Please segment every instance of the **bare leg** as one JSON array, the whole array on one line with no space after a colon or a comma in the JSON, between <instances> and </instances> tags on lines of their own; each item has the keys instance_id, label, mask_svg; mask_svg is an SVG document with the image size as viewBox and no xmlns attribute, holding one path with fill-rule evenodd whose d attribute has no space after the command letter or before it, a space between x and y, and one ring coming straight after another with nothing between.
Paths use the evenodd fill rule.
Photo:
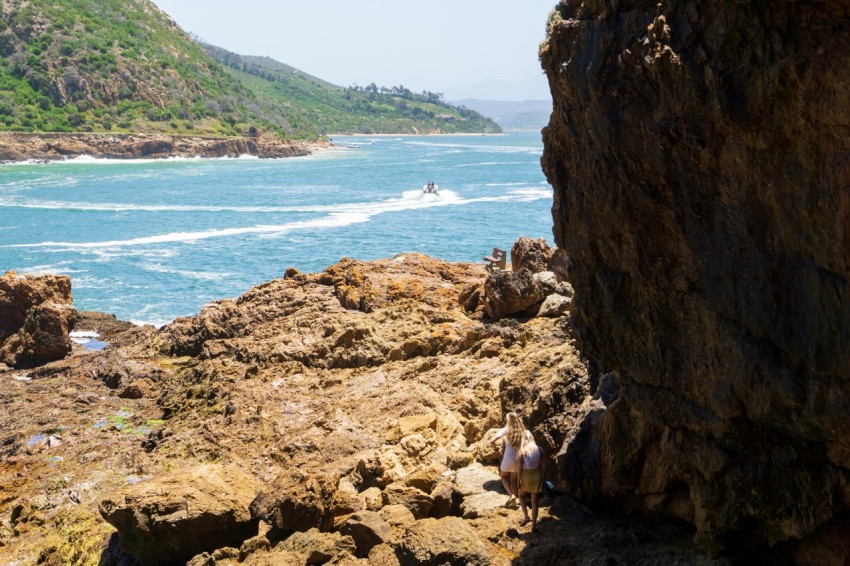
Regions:
<instances>
[{"instance_id":1,"label":"bare leg","mask_svg":"<svg viewBox=\"0 0 850 566\"><path fill-rule=\"evenodd\" d=\"M512 474L509 472L505 472L500 470L500 478L505 489L508 495L510 496L514 495L514 490L513 492L511 478Z\"/></svg>"},{"instance_id":2,"label":"bare leg","mask_svg":"<svg viewBox=\"0 0 850 566\"><path fill-rule=\"evenodd\" d=\"M519 491L519 497L520 505L523 516L523 520L520 525L526 524L529 520L525 495L525 492Z\"/></svg>"},{"instance_id":3,"label":"bare leg","mask_svg":"<svg viewBox=\"0 0 850 566\"><path fill-rule=\"evenodd\" d=\"M513 491L512 492L513 495L519 495L519 474L513 471L510 475L510 479Z\"/></svg>"},{"instance_id":4,"label":"bare leg","mask_svg":"<svg viewBox=\"0 0 850 566\"><path fill-rule=\"evenodd\" d=\"M538 503L539 493L531 493L532 520L532 530L536 530L537 521L538 515ZM524 501L523 502L523 508L525 508Z\"/></svg>"}]
</instances>

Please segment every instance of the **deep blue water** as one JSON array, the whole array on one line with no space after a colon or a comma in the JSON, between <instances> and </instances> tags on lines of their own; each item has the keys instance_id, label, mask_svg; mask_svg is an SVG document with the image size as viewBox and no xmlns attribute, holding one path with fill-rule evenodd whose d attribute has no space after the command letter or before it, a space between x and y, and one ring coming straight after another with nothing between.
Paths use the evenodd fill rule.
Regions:
<instances>
[{"instance_id":1,"label":"deep blue water","mask_svg":"<svg viewBox=\"0 0 850 566\"><path fill-rule=\"evenodd\" d=\"M344 147L308 157L273 160L250 159L137 161L97 161L84 159L50 164L0 165L0 269L29 273L61 273L70 275L76 308L114 313L121 319L162 324L176 317L196 313L206 302L240 295L254 285L282 275L290 265L304 272L320 271L345 256L368 260L414 251L453 261L479 261L496 246L508 249L519 236L544 237L552 244L551 191L540 169L542 142L538 132L519 132L502 136L334 137L334 142ZM430 179L441 187L438 195L422 195L421 186Z\"/></svg>"}]
</instances>

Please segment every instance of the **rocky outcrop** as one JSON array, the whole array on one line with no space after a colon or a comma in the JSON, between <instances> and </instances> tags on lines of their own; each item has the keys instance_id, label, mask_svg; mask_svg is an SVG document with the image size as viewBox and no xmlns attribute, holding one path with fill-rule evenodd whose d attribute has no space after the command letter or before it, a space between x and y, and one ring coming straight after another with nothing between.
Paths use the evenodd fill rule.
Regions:
<instances>
[{"instance_id":1,"label":"rocky outcrop","mask_svg":"<svg viewBox=\"0 0 850 566\"><path fill-rule=\"evenodd\" d=\"M254 479L236 466L203 465L157 479L151 479L126 488L100 502L99 509L102 517L118 530L122 549L143 561L153 563L171 563L188 560L197 554L227 546L239 546L243 540L256 533L258 523L251 515L248 508L255 494Z\"/></svg>"},{"instance_id":2,"label":"rocky outcrop","mask_svg":"<svg viewBox=\"0 0 850 566\"><path fill-rule=\"evenodd\" d=\"M67 276L44 275L40 276L24 276L9 270L0 279L0 362L15 367L27 367L62 358L71 353L72 345L69 334L76 320L77 312L72 306L71 281Z\"/></svg>"},{"instance_id":3,"label":"rocky outcrop","mask_svg":"<svg viewBox=\"0 0 850 566\"><path fill-rule=\"evenodd\" d=\"M588 388L586 417L575 424L560 448L563 488L586 500L603 499L634 509L676 516L696 524L700 540L718 549L728 542L770 543L811 537L850 508L850 348L850 162L845 158L850 144L850 49L845 41L850 2L698 2L686 0L619 3L569 0L559 3L540 53L555 101L551 122L544 132L543 168L554 189L554 238L569 258L569 277L576 290L571 317L582 350L603 368L614 370L621 391L616 403L592 405L596 387Z\"/></svg>"},{"instance_id":4,"label":"rocky outcrop","mask_svg":"<svg viewBox=\"0 0 850 566\"><path fill-rule=\"evenodd\" d=\"M355 541L357 557L367 557L372 549L377 545L392 542L392 534L390 524L373 511L361 511L350 516L339 528L340 534L349 536Z\"/></svg>"},{"instance_id":5,"label":"rocky outcrop","mask_svg":"<svg viewBox=\"0 0 850 566\"><path fill-rule=\"evenodd\" d=\"M488 565L490 561L486 548L469 525L455 516L442 519L427 519L419 521L408 529L403 537L397 554L400 562L403 566L442 564L455 565Z\"/></svg>"},{"instance_id":6,"label":"rocky outcrop","mask_svg":"<svg viewBox=\"0 0 850 566\"><path fill-rule=\"evenodd\" d=\"M105 351L82 351L38 369L1 373L0 514L0 555L21 564L130 563L140 557L158 561L167 551L180 563L266 565L315 563L370 564L431 563L541 564L555 556L578 557L576 562L595 563L627 555L634 564L695 560L705 554L692 546L693 530L651 530L645 523L578 512L569 500L540 509L540 533L530 536L518 510L508 508L489 439L503 423L507 408L522 408L547 456L557 454L575 427L582 432L584 410L600 412L618 402L609 377L599 376L571 345L566 317L490 320L480 311L467 311L459 303L464 288L484 285L484 265L452 264L413 253L369 262L346 259L320 273L295 273L257 286L239 298L210 304L201 313L158 329L148 326L116 331ZM251 482L237 481L211 462L233 462ZM552 471L558 486L574 480L562 466ZM584 401L594 390L607 392L603 398ZM537 283L547 288L558 278L547 276ZM233 524L238 519L254 526L249 531ZM137 558L120 554L122 546Z\"/></svg>"},{"instance_id":7,"label":"rocky outcrop","mask_svg":"<svg viewBox=\"0 0 850 566\"><path fill-rule=\"evenodd\" d=\"M476 311L480 300L485 314L492 319L497 320L507 317L532 317L536 316L557 317L566 314L569 310L573 294L573 287L562 277L566 272L562 263L562 255L548 245L544 239L533 239L521 236L513 246L511 252L511 271L491 270L482 288L472 287L464 289L459 301L469 311Z\"/></svg>"},{"instance_id":8,"label":"rocky outcrop","mask_svg":"<svg viewBox=\"0 0 850 566\"><path fill-rule=\"evenodd\" d=\"M484 286L484 310L490 318L497 320L511 315L522 316L533 316L537 313L535 307L544 300L545 295L529 269L523 269L518 272L504 271L497 271L490 274L487 279Z\"/></svg>"},{"instance_id":9,"label":"rocky outcrop","mask_svg":"<svg viewBox=\"0 0 850 566\"><path fill-rule=\"evenodd\" d=\"M329 144L299 142L286 140L271 136L263 136L251 138L219 138L196 136L171 136L159 134L41 134L4 133L0 137L0 162L9 162L30 160L49 161L73 158L85 155L96 158L123 159L151 159L173 157L205 157L210 158L252 156L263 158L276 158L302 156L308 155Z\"/></svg>"},{"instance_id":10,"label":"rocky outcrop","mask_svg":"<svg viewBox=\"0 0 850 566\"><path fill-rule=\"evenodd\" d=\"M550 270L550 263L554 255L555 250L549 246L544 238L534 239L526 237L520 237L513 245L510 252L511 264L511 270L517 272L525 268L534 273L536 273Z\"/></svg>"},{"instance_id":11,"label":"rocky outcrop","mask_svg":"<svg viewBox=\"0 0 850 566\"><path fill-rule=\"evenodd\" d=\"M333 518L331 514L331 505L336 489L338 478L324 474L311 475L299 470L293 470L281 473L268 488L257 495L250 504L251 515L282 532L303 532L313 529L328 531L333 525Z\"/></svg>"}]
</instances>

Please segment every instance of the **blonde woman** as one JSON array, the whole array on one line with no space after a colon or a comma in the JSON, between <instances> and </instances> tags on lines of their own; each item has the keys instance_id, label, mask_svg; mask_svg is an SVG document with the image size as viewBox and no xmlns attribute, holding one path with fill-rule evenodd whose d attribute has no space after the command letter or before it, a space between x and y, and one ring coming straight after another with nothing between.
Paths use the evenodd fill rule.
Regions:
<instances>
[{"instance_id":1,"label":"blonde woman","mask_svg":"<svg viewBox=\"0 0 850 566\"><path fill-rule=\"evenodd\" d=\"M519 493L519 465L517 457L517 448L521 445L524 429L520 416L514 412L509 412L506 416L506 426L499 430L491 441L491 445L496 448L498 439L504 438L504 448L499 450L501 458L500 467L500 478L509 496L505 506L514 506Z\"/></svg>"},{"instance_id":2,"label":"blonde woman","mask_svg":"<svg viewBox=\"0 0 850 566\"><path fill-rule=\"evenodd\" d=\"M518 452L519 476L519 499L522 512L524 517L520 524L522 526L526 525L530 520L532 524L531 532L537 532L538 504L539 495L542 491L543 479L541 467L541 452L530 431L525 430L520 448ZM530 494L532 512L529 520L525 497L526 493Z\"/></svg>"}]
</instances>

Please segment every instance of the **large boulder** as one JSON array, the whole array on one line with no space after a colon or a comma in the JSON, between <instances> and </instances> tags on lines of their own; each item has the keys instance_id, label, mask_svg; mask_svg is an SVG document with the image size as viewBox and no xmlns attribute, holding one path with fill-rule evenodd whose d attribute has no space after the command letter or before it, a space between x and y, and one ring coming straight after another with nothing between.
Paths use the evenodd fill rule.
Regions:
<instances>
[{"instance_id":1,"label":"large boulder","mask_svg":"<svg viewBox=\"0 0 850 566\"><path fill-rule=\"evenodd\" d=\"M22 276L10 270L0 277L0 362L17 368L28 367L63 358L72 352L72 342L69 335L77 318L77 312L72 306L71 283L67 276L48 275L36 276Z\"/></svg>"},{"instance_id":2,"label":"large boulder","mask_svg":"<svg viewBox=\"0 0 850 566\"><path fill-rule=\"evenodd\" d=\"M534 239L522 236L514 244L511 249L511 267L512 271L517 272L524 268L534 273L536 273L549 270L550 262L555 252L555 250L549 246L544 238Z\"/></svg>"},{"instance_id":3,"label":"large boulder","mask_svg":"<svg viewBox=\"0 0 850 566\"><path fill-rule=\"evenodd\" d=\"M383 501L384 505L401 505L409 509L415 518L420 519L428 516L434 502L430 495L414 487L409 487L400 483L395 483L386 487L383 492Z\"/></svg>"},{"instance_id":4,"label":"large boulder","mask_svg":"<svg viewBox=\"0 0 850 566\"><path fill-rule=\"evenodd\" d=\"M456 508L462 516L468 519L486 516L496 509L503 508L507 498L496 467L486 467L477 462L457 471L455 482L459 501Z\"/></svg>"},{"instance_id":5,"label":"large boulder","mask_svg":"<svg viewBox=\"0 0 850 566\"><path fill-rule=\"evenodd\" d=\"M296 555L300 557L299 563L308 565L319 564L324 564L338 558L348 555L353 555L357 549L353 538L341 533L322 532L314 527L306 531L294 533L276 546L276 550ZM286 564L281 561L277 564Z\"/></svg>"},{"instance_id":6,"label":"large boulder","mask_svg":"<svg viewBox=\"0 0 850 566\"><path fill-rule=\"evenodd\" d=\"M424 565L452 565L463 566L488 565L490 561L486 546L477 536L468 522L456 517L449 517L440 519L429 518L418 521L408 528L397 547L398 560L403 566Z\"/></svg>"},{"instance_id":7,"label":"large boulder","mask_svg":"<svg viewBox=\"0 0 850 566\"><path fill-rule=\"evenodd\" d=\"M545 294L529 269L523 269L517 272L505 271L494 271L489 274L484 285L484 310L489 317L496 320L513 315L535 315L534 307L544 300Z\"/></svg>"},{"instance_id":8,"label":"large boulder","mask_svg":"<svg viewBox=\"0 0 850 566\"><path fill-rule=\"evenodd\" d=\"M338 477L320 473L311 474L299 469L292 469L280 474L269 487L260 492L250 504L251 515L264 521L273 527L283 532L306 531L312 528L317 528L322 531L329 531L333 526L334 497L339 483Z\"/></svg>"},{"instance_id":9,"label":"large boulder","mask_svg":"<svg viewBox=\"0 0 850 566\"><path fill-rule=\"evenodd\" d=\"M361 511L350 516L339 528L339 534L350 536L356 544L356 555L360 557L367 557L374 546L385 543L389 543L392 539L392 529L389 523L376 512L370 511Z\"/></svg>"},{"instance_id":10,"label":"large boulder","mask_svg":"<svg viewBox=\"0 0 850 566\"><path fill-rule=\"evenodd\" d=\"M130 486L102 500L99 505L99 510L104 519L117 529L122 550L145 562L152 563L186 561L198 554L226 546L239 547L243 540L257 534L258 523L248 510L255 493L254 479L237 467L208 464Z\"/></svg>"},{"instance_id":11,"label":"large boulder","mask_svg":"<svg viewBox=\"0 0 850 566\"><path fill-rule=\"evenodd\" d=\"M554 189L554 241L569 256L569 278L576 291L571 307L572 327L583 353L598 367L615 372L621 394L618 401L588 412L556 450L563 487L584 500L623 501L630 509L677 516L696 525L699 540L719 548L726 541L773 544L808 537L850 510L850 347L850 161L846 159L850 145L850 46L845 39L850 0L825 3L755 1L739 2L565 0L554 10L540 55L553 95L554 110L544 134L543 169Z\"/></svg>"},{"instance_id":12,"label":"large boulder","mask_svg":"<svg viewBox=\"0 0 850 566\"><path fill-rule=\"evenodd\" d=\"M27 276L18 274L14 271L7 271L0 278L0 339L4 339L18 331L24 324L31 310L41 304L49 302L61 304L72 304L70 277L58 275Z\"/></svg>"}]
</instances>

